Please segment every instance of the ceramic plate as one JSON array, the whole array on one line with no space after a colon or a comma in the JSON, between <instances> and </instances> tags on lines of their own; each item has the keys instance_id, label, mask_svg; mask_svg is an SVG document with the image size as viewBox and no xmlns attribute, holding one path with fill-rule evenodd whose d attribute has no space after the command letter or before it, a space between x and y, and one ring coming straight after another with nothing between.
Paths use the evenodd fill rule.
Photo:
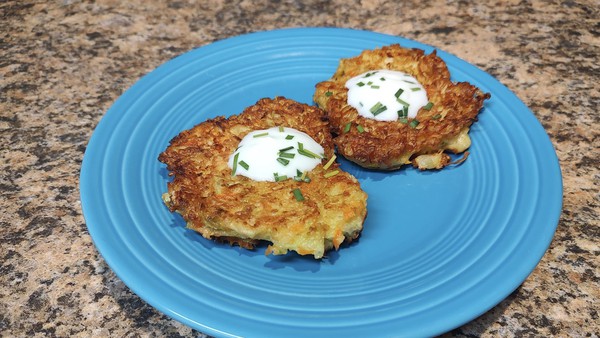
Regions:
<instances>
[{"instance_id":1,"label":"ceramic plate","mask_svg":"<svg viewBox=\"0 0 600 338\"><path fill-rule=\"evenodd\" d=\"M461 165L438 171L421 172L410 167L394 172L368 171L342 160L342 168L356 176L368 195L368 214L360 240L319 261L298 255L264 256L264 246L252 251L208 241L186 228L182 218L169 212L160 199L166 189L167 171L157 158L176 134L214 116L237 114L263 97L285 96L311 105L314 85L331 77L340 59L357 55L360 51L394 43L434 51L430 46L402 38L370 32L343 29L311 28L262 32L227 39L193 50L168 62L141 79L116 101L98 125L86 149L81 174L81 198L86 222L95 245L111 268L137 295L162 312L198 330L214 336L283 336L287 337L378 336L429 336L439 334L471 321L503 300L525 280L544 254L555 232L562 204L562 182L557 158L549 138L530 110L517 97L490 75L446 52L437 52L447 63L454 81L467 81L492 94L471 130L471 156Z\"/></svg>"}]
</instances>

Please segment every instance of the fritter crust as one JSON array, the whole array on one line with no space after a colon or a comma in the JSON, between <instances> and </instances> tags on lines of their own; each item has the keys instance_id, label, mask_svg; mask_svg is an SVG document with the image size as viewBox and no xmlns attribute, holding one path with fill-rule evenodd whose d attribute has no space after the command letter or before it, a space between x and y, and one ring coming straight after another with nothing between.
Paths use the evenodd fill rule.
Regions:
<instances>
[{"instance_id":1,"label":"fritter crust","mask_svg":"<svg viewBox=\"0 0 600 338\"><path fill-rule=\"evenodd\" d=\"M334 148L327 121L321 109L280 97L273 99L262 99L236 116L213 118L181 133L172 140L169 146L159 157L174 178L168 185L168 191L163 196L164 201L171 211L180 213L189 227L208 239L218 239L250 249L261 240L271 242L266 253L285 254L290 249L302 255L312 255L317 259L323 257L326 250L333 248L337 250L344 241L349 242L359 237L366 214L366 195L355 178L339 169L336 162L324 171L325 160L309 173L310 183L300 182L290 179L280 182L259 182L240 175L232 176L227 161L245 135L251 131L279 126L290 127L307 133L325 149L326 158L333 156ZM305 200L297 201L291 191L300 188ZM340 174L327 178L322 175L332 170L339 170Z\"/></svg>"},{"instance_id":2,"label":"fritter crust","mask_svg":"<svg viewBox=\"0 0 600 338\"><path fill-rule=\"evenodd\" d=\"M444 61L436 55L435 51L427 56L421 49L405 49L396 44L377 49L363 51L359 56L341 60L338 68L331 79L317 84L314 99L318 106L325 110L329 119L338 152L350 160L364 167L388 170L393 170L410 163L421 169L439 169L450 163L450 157L444 151L459 153L467 149L471 145L467 133L486 99L490 98L490 94L484 93L474 86L466 82L453 83L450 79L450 74ZM386 69L400 71L414 76L425 88L430 102L435 103L431 110L420 109L416 118L419 123L415 128L408 123L378 121L360 116L356 109L347 104L348 90L345 86L346 81L365 72L379 69ZM349 123L353 124L349 131L344 133L344 127ZM361 125L365 132L358 131L356 125ZM428 156L419 158L420 154Z\"/></svg>"}]
</instances>

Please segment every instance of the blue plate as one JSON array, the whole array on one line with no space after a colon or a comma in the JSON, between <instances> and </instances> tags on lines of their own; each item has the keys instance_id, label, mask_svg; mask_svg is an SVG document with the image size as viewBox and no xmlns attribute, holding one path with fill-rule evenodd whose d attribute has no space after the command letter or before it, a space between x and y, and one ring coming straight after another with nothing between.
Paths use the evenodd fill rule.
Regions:
<instances>
[{"instance_id":1,"label":"blue plate","mask_svg":"<svg viewBox=\"0 0 600 338\"><path fill-rule=\"evenodd\" d=\"M326 337L346 335L359 336L428 336L443 333L474 319L504 299L525 280L542 257L555 232L562 204L562 180L557 158L548 136L528 108L512 93L491 76L452 55L437 51L448 65L454 81L467 81L492 94L471 131L472 140L471 155L464 164L437 172L422 172L409 168L390 173L364 170L343 160L342 168L355 175L368 195L368 215L360 240L319 261L296 255L264 256L264 246L252 251L211 242L186 228L180 216L170 213L160 200L168 179L166 169L156 158L176 134L209 118L239 113L262 97L285 96L311 105L314 85L332 76L340 58L355 56L363 50L394 43L431 52L433 48L414 41L371 32L342 29L310 28L263 32L226 39L192 51L169 61L144 77L119 98L97 126L85 153L81 174L81 199L87 226L97 248L111 268L138 295L160 311L200 331L217 336L297 336Z\"/></svg>"}]
</instances>

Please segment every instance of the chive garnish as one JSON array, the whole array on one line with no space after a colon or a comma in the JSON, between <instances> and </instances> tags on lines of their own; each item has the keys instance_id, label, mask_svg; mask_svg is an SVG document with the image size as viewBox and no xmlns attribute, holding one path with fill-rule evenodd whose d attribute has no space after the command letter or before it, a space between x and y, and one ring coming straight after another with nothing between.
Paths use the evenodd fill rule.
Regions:
<instances>
[{"instance_id":1,"label":"chive garnish","mask_svg":"<svg viewBox=\"0 0 600 338\"><path fill-rule=\"evenodd\" d=\"M350 131L351 126L351 122L348 123L344 126L343 133L346 133Z\"/></svg>"},{"instance_id":2,"label":"chive garnish","mask_svg":"<svg viewBox=\"0 0 600 338\"><path fill-rule=\"evenodd\" d=\"M264 132L266 133L256 134L252 136L255 138L266 136L268 135L268 132Z\"/></svg>"},{"instance_id":3,"label":"chive garnish","mask_svg":"<svg viewBox=\"0 0 600 338\"><path fill-rule=\"evenodd\" d=\"M292 135L288 135L284 138L287 140L290 140L294 138L294 136Z\"/></svg>"},{"instance_id":4,"label":"chive garnish","mask_svg":"<svg viewBox=\"0 0 600 338\"><path fill-rule=\"evenodd\" d=\"M319 158L323 157L309 150L305 149L303 143L299 142L298 143L298 153L305 156L312 158Z\"/></svg>"},{"instance_id":5,"label":"chive garnish","mask_svg":"<svg viewBox=\"0 0 600 338\"><path fill-rule=\"evenodd\" d=\"M381 102L377 102L374 106L370 108L370 112L375 116L387 110L387 107L382 104Z\"/></svg>"},{"instance_id":6,"label":"chive garnish","mask_svg":"<svg viewBox=\"0 0 600 338\"><path fill-rule=\"evenodd\" d=\"M409 125L411 128L415 128L419 125L419 121L415 119L413 120L409 123Z\"/></svg>"},{"instance_id":7,"label":"chive garnish","mask_svg":"<svg viewBox=\"0 0 600 338\"><path fill-rule=\"evenodd\" d=\"M434 104L431 102L429 102L422 108L426 110L431 110L431 108L432 108Z\"/></svg>"},{"instance_id":8,"label":"chive garnish","mask_svg":"<svg viewBox=\"0 0 600 338\"><path fill-rule=\"evenodd\" d=\"M357 127L356 127L358 132L361 133L365 132L364 131L364 129L361 125L357 125Z\"/></svg>"},{"instance_id":9,"label":"chive garnish","mask_svg":"<svg viewBox=\"0 0 600 338\"><path fill-rule=\"evenodd\" d=\"M288 177L285 175L279 176L278 173L274 173L274 177L276 182L278 182L286 180Z\"/></svg>"},{"instance_id":10,"label":"chive garnish","mask_svg":"<svg viewBox=\"0 0 600 338\"><path fill-rule=\"evenodd\" d=\"M239 163L238 164L246 170L250 169L249 168L249 165L245 162L243 161L239 161Z\"/></svg>"},{"instance_id":11,"label":"chive garnish","mask_svg":"<svg viewBox=\"0 0 600 338\"><path fill-rule=\"evenodd\" d=\"M377 85L372 85L371 88L374 89L378 89L381 87Z\"/></svg>"},{"instance_id":12,"label":"chive garnish","mask_svg":"<svg viewBox=\"0 0 600 338\"><path fill-rule=\"evenodd\" d=\"M296 174L297 172L297 176L301 176L303 174L298 168Z\"/></svg>"},{"instance_id":13,"label":"chive garnish","mask_svg":"<svg viewBox=\"0 0 600 338\"><path fill-rule=\"evenodd\" d=\"M281 157L277 158L277 161L283 165L286 166L289 164L289 160Z\"/></svg>"},{"instance_id":14,"label":"chive garnish","mask_svg":"<svg viewBox=\"0 0 600 338\"><path fill-rule=\"evenodd\" d=\"M408 107L410 104L403 100L399 98L396 99L396 100L403 105Z\"/></svg>"},{"instance_id":15,"label":"chive garnish","mask_svg":"<svg viewBox=\"0 0 600 338\"><path fill-rule=\"evenodd\" d=\"M440 119L442 117L441 114L437 114L433 116L432 119L435 120Z\"/></svg>"},{"instance_id":16,"label":"chive garnish","mask_svg":"<svg viewBox=\"0 0 600 338\"><path fill-rule=\"evenodd\" d=\"M371 81L367 82L367 86L368 84L369 86L373 84L373 83L374 82Z\"/></svg>"},{"instance_id":17,"label":"chive garnish","mask_svg":"<svg viewBox=\"0 0 600 338\"><path fill-rule=\"evenodd\" d=\"M407 80L401 80L404 82L411 84L417 84L415 82Z\"/></svg>"},{"instance_id":18,"label":"chive garnish","mask_svg":"<svg viewBox=\"0 0 600 338\"><path fill-rule=\"evenodd\" d=\"M279 126L279 132L284 132L284 127L283 126Z\"/></svg>"},{"instance_id":19,"label":"chive garnish","mask_svg":"<svg viewBox=\"0 0 600 338\"><path fill-rule=\"evenodd\" d=\"M361 107L365 107L364 106L362 102L359 102L359 104Z\"/></svg>"},{"instance_id":20,"label":"chive garnish","mask_svg":"<svg viewBox=\"0 0 600 338\"><path fill-rule=\"evenodd\" d=\"M399 88L397 92L394 94L397 99L399 99L399 98L404 91L402 88Z\"/></svg>"},{"instance_id":21,"label":"chive garnish","mask_svg":"<svg viewBox=\"0 0 600 338\"><path fill-rule=\"evenodd\" d=\"M373 71L375 72L370 72L364 75L366 76L363 77L367 78L365 77L369 77L377 73L377 71Z\"/></svg>"},{"instance_id":22,"label":"chive garnish","mask_svg":"<svg viewBox=\"0 0 600 338\"><path fill-rule=\"evenodd\" d=\"M297 201L304 201L304 198L299 188L297 188L292 191L292 192L294 196Z\"/></svg>"},{"instance_id":23,"label":"chive garnish","mask_svg":"<svg viewBox=\"0 0 600 338\"><path fill-rule=\"evenodd\" d=\"M305 172L298 175L293 178L295 181L300 182L310 183L311 181L312 180L308 177L306 175L307 172L305 170Z\"/></svg>"},{"instance_id":24,"label":"chive garnish","mask_svg":"<svg viewBox=\"0 0 600 338\"><path fill-rule=\"evenodd\" d=\"M339 170L333 170L335 171L330 171L324 174L325 179L326 178L329 178L338 174L339 174Z\"/></svg>"},{"instance_id":25,"label":"chive garnish","mask_svg":"<svg viewBox=\"0 0 600 338\"><path fill-rule=\"evenodd\" d=\"M326 93L325 91L325 96L328 97L332 95L333 93L331 91L327 91Z\"/></svg>"},{"instance_id":26,"label":"chive garnish","mask_svg":"<svg viewBox=\"0 0 600 338\"><path fill-rule=\"evenodd\" d=\"M290 158L290 159L295 157L295 154L291 153L279 153L279 157L284 158Z\"/></svg>"},{"instance_id":27,"label":"chive garnish","mask_svg":"<svg viewBox=\"0 0 600 338\"><path fill-rule=\"evenodd\" d=\"M237 169L239 153L236 153L234 156L233 163L232 174L230 175L235 176Z\"/></svg>"},{"instance_id":28,"label":"chive garnish","mask_svg":"<svg viewBox=\"0 0 600 338\"><path fill-rule=\"evenodd\" d=\"M358 82L357 85L357 86L361 87L365 85L366 84L362 82Z\"/></svg>"},{"instance_id":29,"label":"chive garnish","mask_svg":"<svg viewBox=\"0 0 600 338\"><path fill-rule=\"evenodd\" d=\"M383 77L380 78L381 81L385 81L386 79Z\"/></svg>"},{"instance_id":30,"label":"chive garnish","mask_svg":"<svg viewBox=\"0 0 600 338\"><path fill-rule=\"evenodd\" d=\"M323 167L324 170L326 170L332 165L336 158L336 157L335 153Z\"/></svg>"},{"instance_id":31,"label":"chive garnish","mask_svg":"<svg viewBox=\"0 0 600 338\"><path fill-rule=\"evenodd\" d=\"M300 177L301 179L306 181L308 178L309 182L310 180L307 176L308 171L303 171L305 172L301 173Z\"/></svg>"},{"instance_id":32,"label":"chive garnish","mask_svg":"<svg viewBox=\"0 0 600 338\"><path fill-rule=\"evenodd\" d=\"M405 106L401 108L403 109L398 110L398 117L403 118L408 117L408 106Z\"/></svg>"},{"instance_id":33,"label":"chive garnish","mask_svg":"<svg viewBox=\"0 0 600 338\"><path fill-rule=\"evenodd\" d=\"M413 87L415 88L411 88L411 91L415 92L413 91L419 91L422 89L418 87Z\"/></svg>"},{"instance_id":34,"label":"chive garnish","mask_svg":"<svg viewBox=\"0 0 600 338\"><path fill-rule=\"evenodd\" d=\"M298 149L298 153L304 156L311 158L320 158L321 156L310 151L305 149Z\"/></svg>"},{"instance_id":35,"label":"chive garnish","mask_svg":"<svg viewBox=\"0 0 600 338\"><path fill-rule=\"evenodd\" d=\"M285 148L279 149L279 151L280 153L285 152L294 148L293 146L290 146Z\"/></svg>"}]
</instances>

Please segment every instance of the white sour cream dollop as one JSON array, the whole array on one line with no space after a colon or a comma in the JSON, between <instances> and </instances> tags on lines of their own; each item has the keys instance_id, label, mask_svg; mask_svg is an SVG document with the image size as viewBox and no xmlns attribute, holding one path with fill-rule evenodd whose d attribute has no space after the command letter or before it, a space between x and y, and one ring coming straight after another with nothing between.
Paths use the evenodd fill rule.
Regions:
<instances>
[{"instance_id":1,"label":"white sour cream dollop","mask_svg":"<svg viewBox=\"0 0 600 338\"><path fill-rule=\"evenodd\" d=\"M348 104L356 109L361 116L381 121L395 121L401 118L415 118L420 108L428 105L428 98L425 88L412 76L402 72L389 70L374 70L359 75L348 80L345 85L349 89L348 94Z\"/></svg>"},{"instance_id":2,"label":"white sour cream dollop","mask_svg":"<svg viewBox=\"0 0 600 338\"><path fill-rule=\"evenodd\" d=\"M228 165L232 170L232 175L241 175L257 181L278 181L297 176L316 167L324 156L324 148L305 133L292 128L282 127L274 127L269 129L252 131L241 140L237 149L229 156Z\"/></svg>"}]
</instances>

